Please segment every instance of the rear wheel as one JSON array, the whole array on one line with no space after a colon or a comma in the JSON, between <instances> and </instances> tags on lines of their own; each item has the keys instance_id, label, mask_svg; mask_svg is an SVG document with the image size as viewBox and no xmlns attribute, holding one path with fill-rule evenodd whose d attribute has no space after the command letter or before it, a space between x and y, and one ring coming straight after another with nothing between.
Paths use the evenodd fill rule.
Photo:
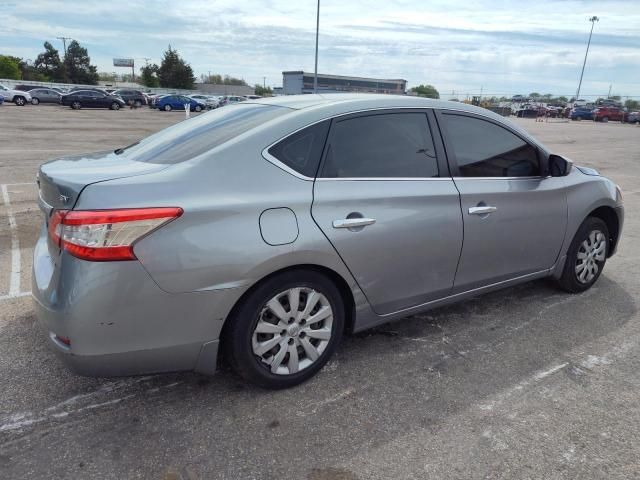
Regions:
<instances>
[{"instance_id":1,"label":"rear wheel","mask_svg":"<svg viewBox=\"0 0 640 480\"><path fill-rule=\"evenodd\" d=\"M32 98L31 103L34 105L38 105L40 102L38 98Z\"/></svg>"},{"instance_id":2,"label":"rear wheel","mask_svg":"<svg viewBox=\"0 0 640 480\"><path fill-rule=\"evenodd\" d=\"M196 112L200 112L202 109L203 108L199 105L196 105L194 108L194 109Z\"/></svg>"},{"instance_id":3,"label":"rear wheel","mask_svg":"<svg viewBox=\"0 0 640 480\"><path fill-rule=\"evenodd\" d=\"M110 108L113 110L119 110L120 108L120 104L116 102L114 102L112 103Z\"/></svg>"},{"instance_id":4,"label":"rear wheel","mask_svg":"<svg viewBox=\"0 0 640 480\"><path fill-rule=\"evenodd\" d=\"M14 96L14 101L15 105L22 106L26 105L26 101L25 97L21 96L16 96L15 98Z\"/></svg>"},{"instance_id":5,"label":"rear wheel","mask_svg":"<svg viewBox=\"0 0 640 480\"><path fill-rule=\"evenodd\" d=\"M172 110L172 108L170 104L168 104L163 107L164 111L167 111L168 112Z\"/></svg>"},{"instance_id":6,"label":"rear wheel","mask_svg":"<svg viewBox=\"0 0 640 480\"><path fill-rule=\"evenodd\" d=\"M588 217L579 228L568 250L562 275L558 281L559 286L566 291L573 293L578 293L589 289L596 281L602 272L605 265L609 246L609 233L606 223L599 218Z\"/></svg>"},{"instance_id":7,"label":"rear wheel","mask_svg":"<svg viewBox=\"0 0 640 480\"><path fill-rule=\"evenodd\" d=\"M80 102L79 101L75 101L71 103L71 108L74 109L78 110L81 109L82 106Z\"/></svg>"},{"instance_id":8,"label":"rear wheel","mask_svg":"<svg viewBox=\"0 0 640 480\"><path fill-rule=\"evenodd\" d=\"M245 379L262 387L275 389L290 387L301 383L313 376L324 366L335 350L342 336L344 321L344 305L339 291L333 282L318 272L303 270L283 273L266 280L251 292L235 310L229 319L222 342L228 359L234 370Z\"/></svg>"}]
</instances>

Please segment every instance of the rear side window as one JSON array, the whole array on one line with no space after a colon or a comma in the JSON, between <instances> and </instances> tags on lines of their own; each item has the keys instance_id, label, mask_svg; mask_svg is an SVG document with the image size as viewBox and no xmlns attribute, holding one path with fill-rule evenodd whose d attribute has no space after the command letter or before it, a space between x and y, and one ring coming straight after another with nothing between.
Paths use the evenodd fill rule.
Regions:
<instances>
[{"instance_id":1,"label":"rear side window","mask_svg":"<svg viewBox=\"0 0 640 480\"><path fill-rule=\"evenodd\" d=\"M332 128L330 142L325 159L322 176L332 178L359 178L404 177L417 178L438 177L438 169L433 141L425 113L391 113L352 118L336 122Z\"/></svg>"},{"instance_id":2,"label":"rear side window","mask_svg":"<svg viewBox=\"0 0 640 480\"><path fill-rule=\"evenodd\" d=\"M460 115L444 114L444 126L449 142L454 154L462 177L523 177L540 175L540 166L536 148L532 146L508 130L485 120Z\"/></svg>"},{"instance_id":3,"label":"rear side window","mask_svg":"<svg viewBox=\"0 0 640 480\"><path fill-rule=\"evenodd\" d=\"M125 148L117 150L117 154L122 154L135 161L162 164L175 164L191 159L216 147L254 128L291 111L287 108L266 105L250 104L229 106L179 123L148 137L137 143Z\"/></svg>"},{"instance_id":4,"label":"rear side window","mask_svg":"<svg viewBox=\"0 0 640 480\"><path fill-rule=\"evenodd\" d=\"M315 177L324 146L330 123L329 121L324 121L306 128L291 135L270 148L268 151L271 155L290 168L303 175L309 177Z\"/></svg>"}]
</instances>

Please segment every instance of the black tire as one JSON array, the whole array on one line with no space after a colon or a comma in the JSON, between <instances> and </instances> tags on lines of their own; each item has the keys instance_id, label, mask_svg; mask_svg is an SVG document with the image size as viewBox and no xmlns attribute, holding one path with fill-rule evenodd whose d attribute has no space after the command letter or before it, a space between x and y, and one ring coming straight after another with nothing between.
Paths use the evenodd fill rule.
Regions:
<instances>
[{"instance_id":1,"label":"black tire","mask_svg":"<svg viewBox=\"0 0 640 480\"><path fill-rule=\"evenodd\" d=\"M194 109L196 112L200 112L202 109L203 108L199 105L196 105L194 108Z\"/></svg>"},{"instance_id":2,"label":"black tire","mask_svg":"<svg viewBox=\"0 0 640 480\"><path fill-rule=\"evenodd\" d=\"M82 108L82 106L80 102L78 101L73 101L70 106L71 106L72 109L78 110Z\"/></svg>"},{"instance_id":3,"label":"black tire","mask_svg":"<svg viewBox=\"0 0 640 480\"><path fill-rule=\"evenodd\" d=\"M163 108L163 110L168 112L172 110L172 108L170 104L166 104Z\"/></svg>"},{"instance_id":4,"label":"black tire","mask_svg":"<svg viewBox=\"0 0 640 480\"><path fill-rule=\"evenodd\" d=\"M32 98L31 102L33 106L34 105L38 105L40 102L38 98Z\"/></svg>"},{"instance_id":5,"label":"black tire","mask_svg":"<svg viewBox=\"0 0 640 480\"><path fill-rule=\"evenodd\" d=\"M115 102L113 102L110 107L111 110L116 110L116 111L120 109L121 108L119 103Z\"/></svg>"},{"instance_id":6,"label":"black tire","mask_svg":"<svg viewBox=\"0 0 640 480\"><path fill-rule=\"evenodd\" d=\"M14 104L19 106L23 106L26 104L26 100L25 97L21 96L15 96L13 100Z\"/></svg>"},{"instance_id":7,"label":"black tire","mask_svg":"<svg viewBox=\"0 0 640 480\"><path fill-rule=\"evenodd\" d=\"M594 217L588 217L581 225L576 233L568 250L566 259L562 275L557 282L560 288L570 293L579 293L587 290L596 282L602 272L606 262L606 258L610 247L609 242L609 233L606 223L601 219ZM597 271L593 277L587 281L581 281L576 270L578 262L578 254L582 252L583 242L588 241L592 232L600 232L604 237L605 246L603 259L599 260L594 258L593 261L597 267Z\"/></svg>"},{"instance_id":8,"label":"black tire","mask_svg":"<svg viewBox=\"0 0 640 480\"><path fill-rule=\"evenodd\" d=\"M225 358L236 372L246 380L264 388L279 389L295 386L311 378L325 365L336 349L342 336L344 327L345 309L341 294L335 284L323 274L310 270L295 270L271 277L259 284L235 307L226 324L222 340ZM330 305L332 312L331 337L319 357L309 365L295 373L277 374L272 372L269 366L262 358L255 354L252 345L253 335L259 320L265 311L267 303L280 293L296 287L309 288L323 295ZM304 350L299 345L300 352L304 355ZM287 353L284 358L291 355ZM303 308L301 303L299 308ZM272 334L276 339L276 334Z\"/></svg>"}]
</instances>

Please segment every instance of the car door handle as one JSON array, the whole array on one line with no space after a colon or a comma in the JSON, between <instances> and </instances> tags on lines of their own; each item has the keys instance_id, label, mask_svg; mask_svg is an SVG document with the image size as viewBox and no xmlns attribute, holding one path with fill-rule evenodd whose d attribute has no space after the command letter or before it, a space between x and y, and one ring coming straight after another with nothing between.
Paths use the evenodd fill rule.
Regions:
<instances>
[{"instance_id":1,"label":"car door handle","mask_svg":"<svg viewBox=\"0 0 640 480\"><path fill-rule=\"evenodd\" d=\"M497 207L492 206L488 206L484 205L486 206L481 206L469 207L468 212L471 215L483 215L492 213L496 211Z\"/></svg>"},{"instance_id":2,"label":"car door handle","mask_svg":"<svg viewBox=\"0 0 640 480\"><path fill-rule=\"evenodd\" d=\"M337 228L355 228L367 226L376 223L376 219L359 217L357 218L351 218L336 220L332 222L333 228L339 229Z\"/></svg>"}]
</instances>

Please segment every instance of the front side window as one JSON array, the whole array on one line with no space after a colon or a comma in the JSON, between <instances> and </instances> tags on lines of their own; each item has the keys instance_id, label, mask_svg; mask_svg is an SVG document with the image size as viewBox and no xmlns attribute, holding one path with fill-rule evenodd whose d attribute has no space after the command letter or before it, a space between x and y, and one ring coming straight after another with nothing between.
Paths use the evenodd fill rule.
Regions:
<instances>
[{"instance_id":1,"label":"front side window","mask_svg":"<svg viewBox=\"0 0 640 480\"><path fill-rule=\"evenodd\" d=\"M314 177L318 168L329 127L330 121L326 121L310 126L291 135L270 148L267 152L290 168L308 177Z\"/></svg>"},{"instance_id":2,"label":"front side window","mask_svg":"<svg viewBox=\"0 0 640 480\"><path fill-rule=\"evenodd\" d=\"M461 115L449 114L444 114L444 128L458 165L460 177L527 177L540 175L540 164L536 148L532 146L510 131L493 123L480 119Z\"/></svg>"},{"instance_id":3,"label":"front side window","mask_svg":"<svg viewBox=\"0 0 640 480\"><path fill-rule=\"evenodd\" d=\"M420 178L436 177L439 175L434 146L426 115L422 113L390 113L360 117L337 121L333 126L322 173L322 177L339 178L397 178L401 177Z\"/></svg>"}]
</instances>

